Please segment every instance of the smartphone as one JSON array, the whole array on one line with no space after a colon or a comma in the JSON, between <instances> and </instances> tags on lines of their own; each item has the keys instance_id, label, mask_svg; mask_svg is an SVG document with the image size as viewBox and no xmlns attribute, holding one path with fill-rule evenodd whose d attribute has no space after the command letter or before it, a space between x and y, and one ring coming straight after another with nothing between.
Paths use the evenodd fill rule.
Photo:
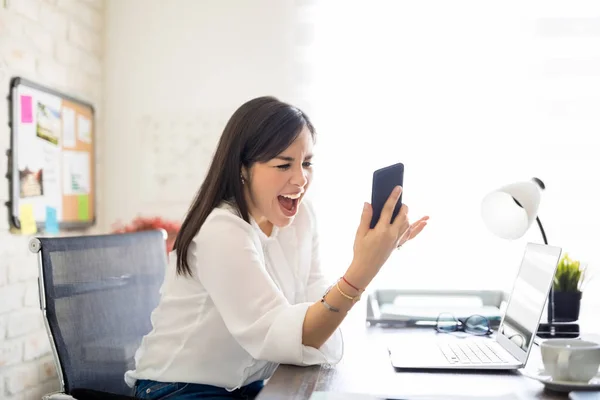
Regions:
<instances>
[{"instance_id":1,"label":"smartphone","mask_svg":"<svg viewBox=\"0 0 600 400\"><path fill-rule=\"evenodd\" d=\"M375 227L381 215L382 210L393 190L398 185L403 187L404 165L403 163L398 163L377 170L373 173L372 192L371 204L373 211L372 219L370 226L372 230ZM390 223L393 222L401 207L402 203L402 193L394 209Z\"/></svg>"}]
</instances>

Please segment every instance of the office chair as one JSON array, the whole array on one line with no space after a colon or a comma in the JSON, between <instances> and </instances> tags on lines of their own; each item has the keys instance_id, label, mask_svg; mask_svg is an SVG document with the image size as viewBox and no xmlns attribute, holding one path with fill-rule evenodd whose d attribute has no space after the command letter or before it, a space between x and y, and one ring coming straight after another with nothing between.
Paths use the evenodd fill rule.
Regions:
<instances>
[{"instance_id":1,"label":"office chair","mask_svg":"<svg viewBox=\"0 0 600 400\"><path fill-rule=\"evenodd\" d=\"M122 234L49 238L38 237L31 240L29 246L31 251L38 254L40 303L50 341L61 386L61 395L71 395L73 391L81 393L95 393L102 392L113 396L131 396L133 391L124 383L124 373L134 367L134 356L143 336L151 330L150 314L159 302L159 291L166 270L167 258L164 231L157 230Z\"/></svg>"}]
</instances>

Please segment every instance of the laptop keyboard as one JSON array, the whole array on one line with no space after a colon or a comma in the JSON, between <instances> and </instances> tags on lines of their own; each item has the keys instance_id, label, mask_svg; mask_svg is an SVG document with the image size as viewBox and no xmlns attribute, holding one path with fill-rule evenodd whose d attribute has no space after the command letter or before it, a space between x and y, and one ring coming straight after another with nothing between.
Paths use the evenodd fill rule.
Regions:
<instances>
[{"instance_id":1,"label":"laptop keyboard","mask_svg":"<svg viewBox=\"0 0 600 400\"><path fill-rule=\"evenodd\" d=\"M509 362L504 355L504 350L497 342L489 340L471 340L462 342L439 343L439 346L448 361L452 364L480 364L503 363Z\"/></svg>"}]
</instances>

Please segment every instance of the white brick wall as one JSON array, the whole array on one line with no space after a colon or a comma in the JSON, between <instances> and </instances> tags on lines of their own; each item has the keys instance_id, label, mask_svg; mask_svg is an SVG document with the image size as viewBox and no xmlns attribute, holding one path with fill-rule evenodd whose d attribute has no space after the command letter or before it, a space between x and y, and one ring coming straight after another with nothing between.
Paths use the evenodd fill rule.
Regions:
<instances>
[{"instance_id":1,"label":"white brick wall","mask_svg":"<svg viewBox=\"0 0 600 400\"><path fill-rule=\"evenodd\" d=\"M0 1L0 176L5 175L7 163L5 151L10 145L6 111L8 107L6 100L11 77L20 76L57 89L91 102L95 105L98 123L101 127L101 112L103 65L104 0L9 0L7 9L3 7L4 1ZM13 400L39 400L43 394L57 390L59 386L49 343L39 308L37 258L28 251L28 237L15 236L9 233L4 202L8 200L7 181L3 180L0 184L0 202L2 206L0 221L0 399Z\"/></svg>"}]
</instances>

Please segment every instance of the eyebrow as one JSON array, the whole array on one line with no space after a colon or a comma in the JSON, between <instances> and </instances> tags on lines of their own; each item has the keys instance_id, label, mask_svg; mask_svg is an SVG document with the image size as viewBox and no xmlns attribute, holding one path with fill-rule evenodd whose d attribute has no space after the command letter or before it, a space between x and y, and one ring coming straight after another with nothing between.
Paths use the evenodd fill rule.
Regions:
<instances>
[{"instance_id":1,"label":"eyebrow","mask_svg":"<svg viewBox=\"0 0 600 400\"><path fill-rule=\"evenodd\" d=\"M277 156L276 159L279 159L288 162L293 162L294 160L294 158L293 157L283 156ZM305 160L310 160L314 157L312 156L314 155L310 154L305 157Z\"/></svg>"}]
</instances>

